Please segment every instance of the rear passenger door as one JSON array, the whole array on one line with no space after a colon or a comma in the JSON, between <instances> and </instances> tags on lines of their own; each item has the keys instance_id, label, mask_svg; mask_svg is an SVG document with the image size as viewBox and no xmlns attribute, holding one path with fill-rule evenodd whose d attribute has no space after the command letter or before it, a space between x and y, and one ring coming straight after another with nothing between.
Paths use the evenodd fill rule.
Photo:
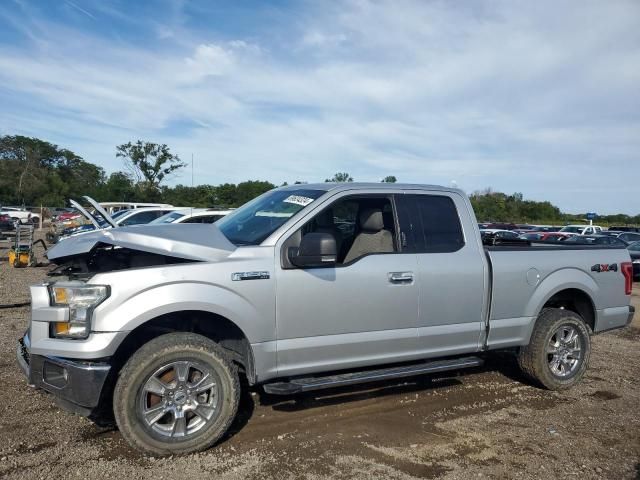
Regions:
<instances>
[{"instance_id":1,"label":"rear passenger door","mask_svg":"<svg viewBox=\"0 0 640 480\"><path fill-rule=\"evenodd\" d=\"M419 348L426 357L478 351L480 347L484 321L488 273L483 251L478 243L469 220L463 227L458 211L466 212L466 204L462 197L454 193L443 193L408 194L401 197L399 212L399 220L404 251L414 251L417 256L417 282L419 286L419 305L418 328Z\"/></svg>"}]
</instances>

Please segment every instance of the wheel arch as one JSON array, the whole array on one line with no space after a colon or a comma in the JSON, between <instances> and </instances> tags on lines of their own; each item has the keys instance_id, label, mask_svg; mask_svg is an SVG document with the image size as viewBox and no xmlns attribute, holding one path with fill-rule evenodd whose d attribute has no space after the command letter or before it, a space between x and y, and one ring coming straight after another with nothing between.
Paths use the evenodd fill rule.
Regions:
<instances>
[{"instance_id":1,"label":"wheel arch","mask_svg":"<svg viewBox=\"0 0 640 480\"><path fill-rule=\"evenodd\" d=\"M121 369L129 358L143 345L149 341L163 334L177 332L189 332L202 335L216 342L228 351L231 358L241 369L245 375L249 384L255 384L255 366L252 348L248 338L244 331L235 323L226 317L209 311L201 310L182 310L159 315L142 323L132 330L128 334L118 347L112 357L112 369L116 374Z\"/></svg>"},{"instance_id":2,"label":"wheel arch","mask_svg":"<svg viewBox=\"0 0 640 480\"><path fill-rule=\"evenodd\" d=\"M591 276L583 271L576 268L564 268L554 272L546 277L535 289L526 307L526 315L537 319L544 308L565 308L579 314L592 329L595 323L597 308L594 299L598 298L600 288Z\"/></svg>"},{"instance_id":3,"label":"wheel arch","mask_svg":"<svg viewBox=\"0 0 640 480\"><path fill-rule=\"evenodd\" d=\"M542 306L538 315L546 308L558 308L571 311L579 315L590 329L593 332L595 328L596 314L596 308L590 295L583 290L578 288L568 288L558 291L551 295Z\"/></svg>"}]
</instances>

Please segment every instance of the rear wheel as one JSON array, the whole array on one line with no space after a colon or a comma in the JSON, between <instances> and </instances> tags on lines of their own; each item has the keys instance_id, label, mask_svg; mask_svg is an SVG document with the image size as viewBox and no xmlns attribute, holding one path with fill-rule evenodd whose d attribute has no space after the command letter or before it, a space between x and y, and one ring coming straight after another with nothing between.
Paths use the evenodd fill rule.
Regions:
<instances>
[{"instance_id":1,"label":"rear wheel","mask_svg":"<svg viewBox=\"0 0 640 480\"><path fill-rule=\"evenodd\" d=\"M237 412L240 394L240 386L236 367L228 358L223 348L206 337L190 333L170 333L157 338L147 343L136 352L122 369L114 393L114 415L123 437L134 447L152 455L184 454L203 450L211 446L222 437L231 424Z\"/></svg>"},{"instance_id":2,"label":"rear wheel","mask_svg":"<svg viewBox=\"0 0 640 480\"><path fill-rule=\"evenodd\" d=\"M552 308L543 310L536 323L529 344L521 349L518 357L519 365L526 375L546 388L552 390L558 390L570 388L581 380L587 369L591 349L589 328L578 314L569 310Z\"/></svg>"}]
</instances>

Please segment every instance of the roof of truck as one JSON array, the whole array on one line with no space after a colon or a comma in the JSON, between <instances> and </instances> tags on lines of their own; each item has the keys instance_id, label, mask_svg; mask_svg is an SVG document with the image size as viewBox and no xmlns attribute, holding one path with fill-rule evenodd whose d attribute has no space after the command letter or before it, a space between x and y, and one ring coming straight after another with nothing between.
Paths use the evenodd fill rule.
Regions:
<instances>
[{"instance_id":1,"label":"roof of truck","mask_svg":"<svg viewBox=\"0 0 640 480\"><path fill-rule=\"evenodd\" d=\"M433 190L456 193L466 195L460 189L435 185L401 183L369 182L342 182L340 183L328 182L323 183L295 184L278 188L284 190L291 190L308 189L330 191L379 189L400 190L404 189L411 190L421 189L426 190Z\"/></svg>"}]
</instances>

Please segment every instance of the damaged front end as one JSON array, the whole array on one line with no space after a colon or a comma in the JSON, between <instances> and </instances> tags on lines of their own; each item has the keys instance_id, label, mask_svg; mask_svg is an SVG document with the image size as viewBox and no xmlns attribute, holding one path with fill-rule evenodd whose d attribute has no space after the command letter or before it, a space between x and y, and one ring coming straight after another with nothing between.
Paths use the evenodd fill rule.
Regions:
<instances>
[{"instance_id":1,"label":"damaged front end","mask_svg":"<svg viewBox=\"0 0 640 480\"><path fill-rule=\"evenodd\" d=\"M121 270L204 261L219 261L234 251L236 247L226 239L216 226L208 224L192 225L152 225L119 228L92 232L63 240L48 251L46 256L57 266L49 272L50 276L64 276L70 279L85 279L99 273Z\"/></svg>"},{"instance_id":2,"label":"damaged front end","mask_svg":"<svg viewBox=\"0 0 640 480\"><path fill-rule=\"evenodd\" d=\"M194 260L152 253L104 244L98 244L93 249L86 253L57 259L53 262L56 266L48 272L48 276L57 277L62 276L72 280L77 280L87 279L98 273L138 268L195 262Z\"/></svg>"}]
</instances>

